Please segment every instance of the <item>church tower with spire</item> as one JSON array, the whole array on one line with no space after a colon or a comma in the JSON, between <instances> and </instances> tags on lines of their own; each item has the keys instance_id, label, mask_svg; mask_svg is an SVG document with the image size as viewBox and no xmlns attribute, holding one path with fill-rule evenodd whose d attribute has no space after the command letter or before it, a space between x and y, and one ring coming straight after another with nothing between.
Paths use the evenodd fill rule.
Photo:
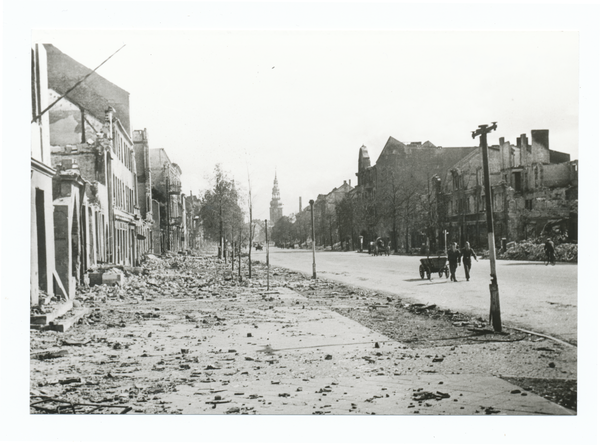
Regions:
<instances>
[{"instance_id":1,"label":"church tower with spire","mask_svg":"<svg viewBox=\"0 0 600 445\"><path fill-rule=\"evenodd\" d=\"M276 172L275 174L274 185L272 191L272 199L270 203L270 220L271 224L275 224L282 216L283 210L282 205L280 201L280 194Z\"/></svg>"}]
</instances>

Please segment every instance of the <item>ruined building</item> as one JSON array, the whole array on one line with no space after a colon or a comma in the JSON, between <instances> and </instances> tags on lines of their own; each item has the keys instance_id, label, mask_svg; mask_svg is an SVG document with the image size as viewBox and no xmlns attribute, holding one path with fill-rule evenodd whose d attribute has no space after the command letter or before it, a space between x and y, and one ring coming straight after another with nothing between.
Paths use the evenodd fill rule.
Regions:
<instances>
[{"instance_id":1,"label":"ruined building","mask_svg":"<svg viewBox=\"0 0 600 445\"><path fill-rule=\"evenodd\" d=\"M57 271L68 293L72 295L76 283L84 280L87 271L102 264L138 266L140 257L140 236L147 232L139 213L136 163L129 126L129 93L94 73L72 91L68 90L91 71L51 45L44 45L48 55L48 100L52 103L58 100L48 111L52 166L57 172L53 179L54 219Z\"/></svg>"},{"instance_id":2,"label":"ruined building","mask_svg":"<svg viewBox=\"0 0 600 445\"><path fill-rule=\"evenodd\" d=\"M46 50L43 45L35 44L31 49L32 81L31 85L32 107L31 138L31 246L30 304L35 305L39 304L39 290L48 294L60 293L53 289L58 286L55 264L54 233L52 220L53 214L52 179L56 172L52 167L49 133L49 115L40 113L49 105L48 99Z\"/></svg>"},{"instance_id":3,"label":"ruined building","mask_svg":"<svg viewBox=\"0 0 600 445\"><path fill-rule=\"evenodd\" d=\"M364 145L359 149L357 194L367 209L368 218L363 218L359 233L367 242L378 236L390 239L394 248L401 251L416 249L438 251L445 248L445 239L463 244L468 240L474 247L487 248L487 232L481 148L477 147L437 147L429 142L404 144L390 137L374 166ZM521 135L514 146L500 137L499 144L488 147L496 242L499 247L503 241L517 241L535 238L545 233L560 234L563 238L575 241L577 237L577 210L578 182L577 161L571 162L568 154L549 149L549 130L531 130L531 144L526 135Z\"/></svg>"},{"instance_id":4,"label":"ruined building","mask_svg":"<svg viewBox=\"0 0 600 445\"><path fill-rule=\"evenodd\" d=\"M145 128L144 130L134 130L133 135L134 150L137 178L137 200L141 219L144 223L142 233L137 234L139 250L139 254L153 252L153 227L154 221L160 216L154 214L153 210L158 204L153 201L152 194L152 179L150 153L150 149L148 137L148 132Z\"/></svg>"},{"instance_id":5,"label":"ruined building","mask_svg":"<svg viewBox=\"0 0 600 445\"><path fill-rule=\"evenodd\" d=\"M45 295L60 295L73 299L77 284L103 280L102 271L116 265L126 267L139 266L142 256L148 252L187 249L189 235L186 216L186 201L181 193L180 168L166 158L166 153L150 149L147 130L137 130L131 135L129 109L129 93L79 63L50 44L32 46L31 198L31 305L39 304L40 290Z\"/></svg>"},{"instance_id":6,"label":"ruined building","mask_svg":"<svg viewBox=\"0 0 600 445\"><path fill-rule=\"evenodd\" d=\"M339 210L338 206L345 196L352 191L351 181L344 180L342 185L336 187L326 194L319 194L314 203L315 235L317 245L330 246L333 248L334 245L342 241L346 241L346 236L342 228L342 222L339 214Z\"/></svg>"},{"instance_id":7,"label":"ruined building","mask_svg":"<svg viewBox=\"0 0 600 445\"><path fill-rule=\"evenodd\" d=\"M154 253L162 253L169 251L187 250L186 233L186 204L185 197L182 193L181 178L182 171L178 165L170 160L164 148L150 149L150 160L152 183L152 194L156 207L152 209L155 217L153 228Z\"/></svg>"},{"instance_id":8,"label":"ruined building","mask_svg":"<svg viewBox=\"0 0 600 445\"><path fill-rule=\"evenodd\" d=\"M531 130L531 143L524 133L518 138L515 145L500 137L498 145L488 147L495 238L497 246L501 246L502 240L513 241L532 239L541 236L558 234L572 241L577 241L578 161L571 161L568 154L549 149L549 130ZM483 185L483 172L481 148L458 162L437 179L437 211L441 226L447 229L452 240L462 244L466 241L477 247L487 247L487 229L485 211L485 193Z\"/></svg>"},{"instance_id":9,"label":"ruined building","mask_svg":"<svg viewBox=\"0 0 600 445\"><path fill-rule=\"evenodd\" d=\"M423 196L427 194L430 177L442 175L453 165L461 159L477 150L477 147L439 147L429 141L421 142L403 143L390 136L375 164L371 166L371 161L366 146L359 148L358 171L358 183L356 192L368 207L367 214L358 233L362 237L365 244L379 237L391 241L393 250L407 250L421 246L427 242L429 227L436 224L431 219L426 205L423 201Z\"/></svg>"},{"instance_id":10,"label":"ruined building","mask_svg":"<svg viewBox=\"0 0 600 445\"><path fill-rule=\"evenodd\" d=\"M283 206L280 200L280 193L277 179L277 175L275 174L274 184L272 191L272 199L270 203L270 222L273 226L282 216L283 210Z\"/></svg>"}]
</instances>

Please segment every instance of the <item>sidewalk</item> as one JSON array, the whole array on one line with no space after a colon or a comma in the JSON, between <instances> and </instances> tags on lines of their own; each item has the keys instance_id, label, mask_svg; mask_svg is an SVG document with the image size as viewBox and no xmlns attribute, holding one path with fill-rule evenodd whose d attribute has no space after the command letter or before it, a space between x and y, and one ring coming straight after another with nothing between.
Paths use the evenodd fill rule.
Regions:
<instances>
[{"instance_id":1,"label":"sidewalk","mask_svg":"<svg viewBox=\"0 0 600 445\"><path fill-rule=\"evenodd\" d=\"M334 312L322 308L302 309L303 296L289 289L279 288L279 296L287 305L265 311L263 321L251 317L209 337L189 353L206 358L210 351L219 350L223 353L211 366L221 369L203 371L204 378L179 386L177 392L162 398L164 402L183 408L182 414L249 412L260 414L392 414L396 415L425 414L441 414L462 415L485 414L523 415L528 414L572 414L569 410L493 376L466 374L411 374L410 361L402 362L403 356L411 351L402 345ZM209 404L211 400L222 403Z\"/></svg>"}]
</instances>

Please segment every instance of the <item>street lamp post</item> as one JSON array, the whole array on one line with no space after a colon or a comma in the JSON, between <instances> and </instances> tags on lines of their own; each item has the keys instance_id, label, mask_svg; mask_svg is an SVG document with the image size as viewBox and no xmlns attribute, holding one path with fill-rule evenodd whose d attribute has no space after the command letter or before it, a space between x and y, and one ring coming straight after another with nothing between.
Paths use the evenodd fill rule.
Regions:
<instances>
[{"instance_id":1,"label":"street lamp post","mask_svg":"<svg viewBox=\"0 0 600 445\"><path fill-rule=\"evenodd\" d=\"M500 307L499 290L496 272L496 262L495 243L491 194L487 140L487 133L496 130L498 124L494 121L491 126L485 125L480 125L478 129L472 132L472 137L480 136L480 145L482 149L482 153L484 180L488 237L488 246L490 258L490 269L491 281L489 285L490 293L490 311L489 318L492 323L495 332L502 332Z\"/></svg>"},{"instance_id":2,"label":"street lamp post","mask_svg":"<svg viewBox=\"0 0 600 445\"><path fill-rule=\"evenodd\" d=\"M265 230L266 250L266 254L267 274L267 290L268 292L270 288L269 283L270 268L269 261L269 249L268 228L268 222L265 218Z\"/></svg>"},{"instance_id":3,"label":"street lamp post","mask_svg":"<svg viewBox=\"0 0 600 445\"><path fill-rule=\"evenodd\" d=\"M310 203L311 211L311 218L312 246L313 260L312 267L313 273L312 278L315 279L317 278L316 269L316 264L315 243L315 238L314 217L314 200L311 199L309 202Z\"/></svg>"},{"instance_id":4,"label":"street lamp post","mask_svg":"<svg viewBox=\"0 0 600 445\"><path fill-rule=\"evenodd\" d=\"M447 250L447 236L448 232L446 229L443 231L444 235L444 247L445 247L444 251L447 255L448 248Z\"/></svg>"}]
</instances>

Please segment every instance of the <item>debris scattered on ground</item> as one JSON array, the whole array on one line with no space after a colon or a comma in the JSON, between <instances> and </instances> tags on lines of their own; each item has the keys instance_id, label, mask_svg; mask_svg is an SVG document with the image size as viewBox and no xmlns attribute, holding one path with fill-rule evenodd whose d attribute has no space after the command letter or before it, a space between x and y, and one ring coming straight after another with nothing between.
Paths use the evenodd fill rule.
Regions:
<instances>
[{"instance_id":1,"label":"debris scattered on ground","mask_svg":"<svg viewBox=\"0 0 600 445\"><path fill-rule=\"evenodd\" d=\"M546 257L544 247L544 243L540 241L539 243L527 242L515 243L504 252L498 255L498 259L530 261L545 261ZM569 243L555 244L555 257L557 262L578 262L578 245Z\"/></svg>"},{"instance_id":2,"label":"debris scattered on ground","mask_svg":"<svg viewBox=\"0 0 600 445\"><path fill-rule=\"evenodd\" d=\"M180 413L181 408L172 406L170 397L187 390L197 394L197 410L222 414L255 414L272 403L287 404L310 394L323 400L334 399L338 387L315 382L315 376L303 369L290 369L285 360L286 349L258 338L265 325L290 329L291 335L302 337L291 325L281 325L278 310L285 307L308 311L318 308L328 308L384 335L386 339L367 342L354 363L358 371L385 378L395 375L444 375L444 369L459 373L479 365L464 361L465 354L486 354L484 347L502 347L511 359L538 349L534 354L548 375L560 374L565 367L561 358L562 346L545 347L531 341L531 336L506 329L508 335L490 334L486 320L439 308L434 304L410 304L397 297L308 277L282 268L271 267L270 290L266 287L266 266L255 261L252 280L242 269L241 278L230 270L230 265L210 256L170 255L159 257L151 255L138 270L119 269L124 279L112 285L103 284L79 288L76 309L90 310L67 332L31 330L31 413ZM306 366L321 366L339 372L339 353L306 349ZM239 386L238 377L251 382L261 379L270 389L261 396ZM252 352L224 343L209 343L223 334L234 336L237 343L254 345ZM437 401L451 397L446 392L420 389L422 400ZM552 400L569 404L573 393L576 407L576 383ZM317 402L306 413L325 414L339 411ZM371 407L389 398L390 394L368 394ZM295 289L302 297L282 299L281 288ZM353 403L345 406L344 412L371 414ZM537 357L540 353L548 355L556 367L550 368L546 357ZM287 375L295 375L298 381L291 387ZM548 383L544 390L550 395L550 389L561 385ZM540 382L531 391L539 394ZM255 407L244 405L252 399ZM419 405L421 412L428 407Z\"/></svg>"}]
</instances>

